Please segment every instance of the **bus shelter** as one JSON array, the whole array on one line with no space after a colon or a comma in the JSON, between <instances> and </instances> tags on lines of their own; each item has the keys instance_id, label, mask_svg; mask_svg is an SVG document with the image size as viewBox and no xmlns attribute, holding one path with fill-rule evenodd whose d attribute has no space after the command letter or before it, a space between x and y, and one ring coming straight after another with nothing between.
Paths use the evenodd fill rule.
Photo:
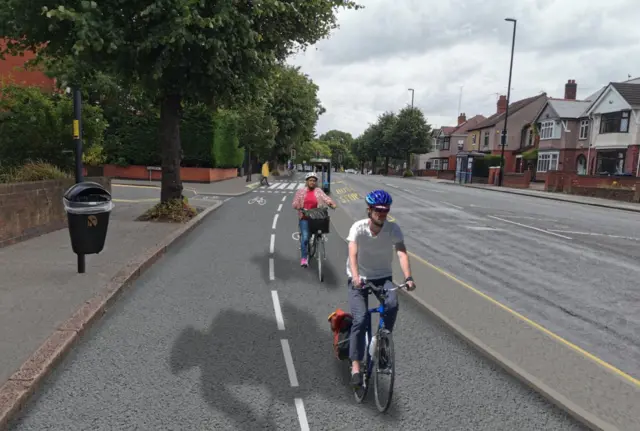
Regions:
<instances>
[{"instance_id":1,"label":"bus shelter","mask_svg":"<svg viewBox=\"0 0 640 431\"><path fill-rule=\"evenodd\" d=\"M331 160L322 158L314 158L310 160L310 164L314 167L314 171L320 175L319 181L321 185L322 189L325 193L330 194L331 174Z\"/></svg>"}]
</instances>

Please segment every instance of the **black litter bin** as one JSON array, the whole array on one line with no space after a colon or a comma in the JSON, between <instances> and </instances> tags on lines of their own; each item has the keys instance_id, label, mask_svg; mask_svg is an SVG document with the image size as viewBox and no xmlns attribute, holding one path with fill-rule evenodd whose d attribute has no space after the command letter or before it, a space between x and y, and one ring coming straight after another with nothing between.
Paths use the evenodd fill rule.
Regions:
<instances>
[{"instance_id":1,"label":"black litter bin","mask_svg":"<svg viewBox=\"0 0 640 431\"><path fill-rule=\"evenodd\" d=\"M114 206L110 193L100 184L93 182L81 182L69 188L62 198L67 214L69 231L73 252L77 254L97 254L103 250L109 221L110 213Z\"/></svg>"}]
</instances>

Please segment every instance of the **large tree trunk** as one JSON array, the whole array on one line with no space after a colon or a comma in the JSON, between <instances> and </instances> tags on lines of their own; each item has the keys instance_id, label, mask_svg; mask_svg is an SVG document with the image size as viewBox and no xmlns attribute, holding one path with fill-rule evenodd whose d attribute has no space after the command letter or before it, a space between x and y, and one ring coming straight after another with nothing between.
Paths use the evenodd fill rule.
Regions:
<instances>
[{"instance_id":1,"label":"large tree trunk","mask_svg":"<svg viewBox=\"0 0 640 431\"><path fill-rule=\"evenodd\" d=\"M161 202L166 202L173 199L181 199L183 188L180 175L181 149L180 130L180 112L181 97L176 95L164 96L161 103L160 122L160 137L162 160Z\"/></svg>"},{"instance_id":2,"label":"large tree trunk","mask_svg":"<svg viewBox=\"0 0 640 431\"><path fill-rule=\"evenodd\" d=\"M388 176L389 157L390 156L386 156L385 159L385 171L384 169L385 174L383 175Z\"/></svg>"}]
</instances>

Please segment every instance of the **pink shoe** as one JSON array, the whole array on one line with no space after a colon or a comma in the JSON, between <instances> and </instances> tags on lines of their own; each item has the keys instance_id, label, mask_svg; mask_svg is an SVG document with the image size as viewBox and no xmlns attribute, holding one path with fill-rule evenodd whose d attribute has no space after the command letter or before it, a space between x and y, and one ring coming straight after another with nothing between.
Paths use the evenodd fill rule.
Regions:
<instances>
[{"instance_id":1,"label":"pink shoe","mask_svg":"<svg viewBox=\"0 0 640 431\"><path fill-rule=\"evenodd\" d=\"M307 267L308 265L308 259L304 258L302 258L301 261L301 267Z\"/></svg>"}]
</instances>

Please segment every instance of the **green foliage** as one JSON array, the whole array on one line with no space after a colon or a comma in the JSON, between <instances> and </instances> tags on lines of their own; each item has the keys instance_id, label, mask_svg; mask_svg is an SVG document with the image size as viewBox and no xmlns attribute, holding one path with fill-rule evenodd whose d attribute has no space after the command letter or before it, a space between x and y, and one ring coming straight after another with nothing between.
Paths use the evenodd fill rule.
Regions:
<instances>
[{"instance_id":1,"label":"green foliage","mask_svg":"<svg viewBox=\"0 0 640 431\"><path fill-rule=\"evenodd\" d=\"M413 172L409 169L405 169L403 173L403 177L412 177L414 176Z\"/></svg>"},{"instance_id":2,"label":"green foliage","mask_svg":"<svg viewBox=\"0 0 640 431\"><path fill-rule=\"evenodd\" d=\"M233 1L152 0L145 2L57 0L54 7L44 6L39 8L34 3L21 0L0 0L1 37L12 41L4 51L14 53L38 47L39 60L47 60L52 68L57 63L71 63L73 67L57 67L58 78L67 83L87 82L99 70L130 83L139 84L162 111L164 133L157 137L162 147L163 174L166 178L161 195L164 202L181 196L182 186L177 176L181 144L179 134L170 133L178 128L180 103L184 101L214 104L218 107L235 106L252 99L278 62L284 61L296 48L304 48L328 36L337 25L335 13L338 8L359 8L352 0L289 0ZM277 141L280 145L279 155L296 135L290 126ZM308 130L308 123L303 123L302 130Z\"/></svg>"},{"instance_id":3,"label":"green foliage","mask_svg":"<svg viewBox=\"0 0 640 431\"><path fill-rule=\"evenodd\" d=\"M399 112L391 134L391 145L397 150L396 157L404 155L407 163L407 167L410 166L410 154L414 153L419 154L428 153L431 149L431 135L430 137L431 128L427 123L422 112L418 108L406 107Z\"/></svg>"},{"instance_id":4,"label":"green foliage","mask_svg":"<svg viewBox=\"0 0 640 431\"><path fill-rule=\"evenodd\" d=\"M322 141L318 140L310 140L302 144L298 150L296 156L296 160L293 162L300 164L305 161L309 164L311 159L317 157L318 151L321 158L331 158L332 156L331 149L327 142Z\"/></svg>"},{"instance_id":5,"label":"green foliage","mask_svg":"<svg viewBox=\"0 0 640 431\"><path fill-rule=\"evenodd\" d=\"M53 95L45 94L35 87L23 87L9 84L0 88L0 159L5 166L19 166L30 160L45 160L53 165L63 168L70 168L73 164L73 153L74 149L72 129L73 111L72 100L66 95ZM84 142L101 146L107 123L100 108L88 105L84 107L82 125Z\"/></svg>"},{"instance_id":6,"label":"green foliage","mask_svg":"<svg viewBox=\"0 0 640 431\"><path fill-rule=\"evenodd\" d=\"M238 135L240 146L251 152L252 157L256 157L260 160L266 160L272 153L276 144L275 137L278 132L278 126L276 121L268 111L270 103L263 99L261 102L248 105L238 110Z\"/></svg>"},{"instance_id":7,"label":"green foliage","mask_svg":"<svg viewBox=\"0 0 640 431\"><path fill-rule=\"evenodd\" d=\"M28 162L21 166L6 167L0 169L0 183L9 183L26 182L48 180L65 179L72 178L71 174L49 163L39 160L35 162Z\"/></svg>"},{"instance_id":8,"label":"green foliage","mask_svg":"<svg viewBox=\"0 0 640 431\"><path fill-rule=\"evenodd\" d=\"M214 116L214 136L212 152L215 167L220 168L231 168L238 167L242 164L244 152L245 151L239 148L238 127L239 115L233 111L219 109Z\"/></svg>"},{"instance_id":9,"label":"green foliage","mask_svg":"<svg viewBox=\"0 0 640 431\"><path fill-rule=\"evenodd\" d=\"M279 160L286 159L291 148L295 148L300 151L303 144L313 139L316 124L319 117L325 110L321 105L317 95L319 88L310 78L300 72L299 67L282 65L275 68L272 77L272 115L276 122L278 130L275 139L276 145L272 154L273 158Z\"/></svg>"}]
</instances>

